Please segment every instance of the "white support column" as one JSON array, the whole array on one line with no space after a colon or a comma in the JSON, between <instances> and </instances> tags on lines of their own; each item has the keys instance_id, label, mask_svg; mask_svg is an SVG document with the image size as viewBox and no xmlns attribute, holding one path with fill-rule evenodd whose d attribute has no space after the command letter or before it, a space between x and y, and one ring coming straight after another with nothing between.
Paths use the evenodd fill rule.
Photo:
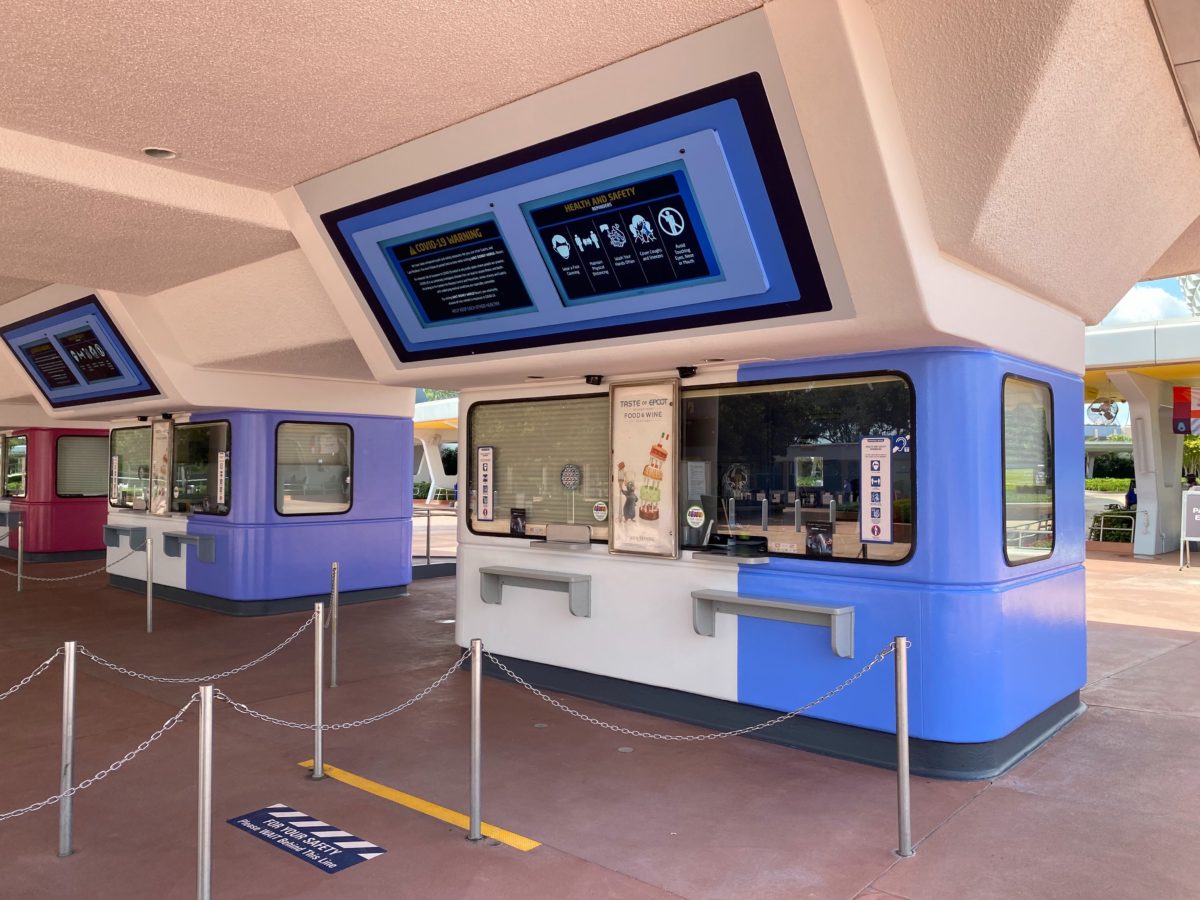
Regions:
<instances>
[{"instance_id":1,"label":"white support column","mask_svg":"<svg viewBox=\"0 0 1200 900\"><path fill-rule=\"evenodd\" d=\"M1172 385L1141 374L1121 371L1109 373L1110 380L1125 396L1129 404L1138 509L1134 531L1134 555L1147 557L1178 550L1180 537L1182 437L1174 434L1172 428Z\"/></svg>"}]
</instances>

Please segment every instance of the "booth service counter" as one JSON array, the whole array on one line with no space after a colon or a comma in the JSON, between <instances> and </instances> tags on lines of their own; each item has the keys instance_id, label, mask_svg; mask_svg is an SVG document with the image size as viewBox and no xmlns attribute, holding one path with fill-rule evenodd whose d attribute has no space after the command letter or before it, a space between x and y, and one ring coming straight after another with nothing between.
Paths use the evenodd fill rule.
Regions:
<instances>
[{"instance_id":1,"label":"booth service counter","mask_svg":"<svg viewBox=\"0 0 1200 900\"><path fill-rule=\"evenodd\" d=\"M802 705L852 675L897 635L912 636L910 688L914 758L925 773L973 779L1001 770L1082 709L1078 694L1085 677L1083 522L1079 503L1058 503L1054 483L1077 484L1083 459L1076 420L1083 393L1080 378L998 353L978 350L930 349L748 366L721 377L617 381L606 391L476 391L461 395L469 504L460 517L457 634L460 645L477 636L535 683L717 727L759 720ZM867 760L885 761L894 719L891 677L868 678L777 731L773 739ZM964 428L967 419L992 423L986 430Z\"/></svg>"}]
</instances>

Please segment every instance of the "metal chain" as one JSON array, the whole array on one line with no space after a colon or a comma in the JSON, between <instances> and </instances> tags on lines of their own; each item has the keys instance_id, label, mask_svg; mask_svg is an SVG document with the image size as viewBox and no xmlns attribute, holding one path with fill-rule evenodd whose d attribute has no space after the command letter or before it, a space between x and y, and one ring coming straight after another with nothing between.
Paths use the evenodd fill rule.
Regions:
<instances>
[{"instance_id":1,"label":"metal chain","mask_svg":"<svg viewBox=\"0 0 1200 900\"><path fill-rule=\"evenodd\" d=\"M469 649L444 673L420 692L396 707L368 718L346 722L318 725L314 723L301 723L277 718L250 708L246 704L235 701L219 689L214 689L214 696L232 706L237 712L271 724L289 728L310 731L337 731L370 725L403 711L426 697L433 691L442 686L453 673L461 668L470 655Z\"/></svg>"},{"instance_id":2,"label":"metal chain","mask_svg":"<svg viewBox=\"0 0 1200 900\"><path fill-rule=\"evenodd\" d=\"M199 692L195 692L183 707L148 738L123 757L84 781L62 793L23 808L0 813L0 822L19 817L57 803L82 791L117 771L157 741L167 732L176 726L189 709L199 698Z\"/></svg>"},{"instance_id":3,"label":"metal chain","mask_svg":"<svg viewBox=\"0 0 1200 900\"><path fill-rule=\"evenodd\" d=\"M111 566L115 565L136 554L142 552L141 548L129 551L125 556L119 558L111 563L106 562L101 567L78 574L60 577L39 577L21 573L20 578L24 580L39 582L50 582L55 583L76 580L91 576L107 570ZM0 572L15 578L19 574L0 567Z\"/></svg>"},{"instance_id":4,"label":"metal chain","mask_svg":"<svg viewBox=\"0 0 1200 900\"><path fill-rule=\"evenodd\" d=\"M48 667L62 654L63 648L59 647L52 656L40 664L34 671L0 695L0 701L3 701L26 686L33 680L45 672Z\"/></svg>"},{"instance_id":5,"label":"metal chain","mask_svg":"<svg viewBox=\"0 0 1200 900\"><path fill-rule=\"evenodd\" d=\"M218 674L189 677L170 677L145 674L118 665L94 653L84 646L79 644L78 650L81 655L104 667L124 675L149 682L176 684L198 684L223 679L243 672L265 661L296 640L313 622L316 616L315 611L296 631L281 643L253 661Z\"/></svg>"},{"instance_id":6,"label":"metal chain","mask_svg":"<svg viewBox=\"0 0 1200 900\"><path fill-rule=\"evenodd\" d=\"M817 698L793 710L764 722L731 731L694 735L663 734L637 731L600 720L574 709L544 693L517 674L489 651L484 652L496 666L513 680L551 705L585 722L628 736L662 741L691 742L708 741L744 735L764 729L788 720L830 699L864 676L868 671L895 651L895 643L893 640L865 666L839 685Z\"/></svg>"}]
</instances>

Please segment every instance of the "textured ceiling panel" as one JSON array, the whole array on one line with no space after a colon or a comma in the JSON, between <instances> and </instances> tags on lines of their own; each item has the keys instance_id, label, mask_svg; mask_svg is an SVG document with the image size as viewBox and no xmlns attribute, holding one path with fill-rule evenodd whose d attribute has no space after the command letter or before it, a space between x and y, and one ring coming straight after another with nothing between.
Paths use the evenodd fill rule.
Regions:
<instances>
[{"instance_id":1,"label":"textured ceiling panel","mask_svg":"<svg viewBox=\"0 0 1200 900\"><path fill-rule=\"evenodd\" d=\"M302 252L295 250L166 291L147 299L174 336L187 361L193 365L254 371L369 379L370 373ZM303 356L316 347L307 365Z\"/></svg>"},{"instance_id":2,"label":"textured ceiling panel","mask_svg":"<svg viewBox=\"0 0 1200 900\"><path fill-rule=\"evenodd\" d=\"M319 378L351 379L357 381L373 381L373 376L353 340L347 340L253 354L201 366L201 368ZM296 407L303 407L304 403L298 397Z\"/></svg>"},{"instance_id":3,"label":"textured ceiling panel","mask_svg":"<svg viewBox=\"0 0 1200 900\"><path fill-rule=\"evenodd\" d=\"M1147 279L1163 278L1200 272L1200 219L1196 219L1179 237L1146 274Z\"/></svg>"},{"instance_id":4,"label":"textured ceiling panel","mask_svg":"<svg viewBox=\"0 0 1200 900\"><path fill-rule=\"evenodd\" d=\"M0 303L5 303L23 296L45 286L45 283L20 279L8 278L0 276Z\"/></svg>"},{"instance_id":5,"label":"textured ceiling panel","mask_svg":"<svg viewBox=\"0 0 1200 900\"><path fill-rule=\"evenodd\" d=\"M1172 62L1178 64L1200 60L1200 7L1195 0L1153 0L1152 4L1160 23Z\"/></svg>"},{"instance_id":6,"label":"textured ceiling panel","mask_svg":"<svg viewBox=\"0 0 1200 900\"><path fill-rule=\"evenodd\" d=\"M1144 3L1139 0L1025 0L946 3L941 0L880 0L873 6L937 240L943 251L1078 313L1086 322L1098 321L1200 213L1200 192L1179 187L1200 185L1200 160Z\"/></svg>"},{"instance_id":7,"label":"textured ceiling panel","mask_svg":"<svg viewBox=\"0 0 1200 900\"><path fill-rule=\"evenodd\" d=\"M110 192L0 169L0 271L7 276L83 285L145 295L291 249L296 244L290 232Z\"/></svg>"},{"instance_id":8,"label":"textured ceiling panel","mask_svg":"<svg viewBox=\"0 0 1200 900\"><path fill-rule=\"evenodd\" d=\"M260 188L286 187L761 5L761 0L627 0L543 2L539 0L467 0L450 6L406 0L274 0L270 3L213 4L208 0L176 0L170 3L83 4L69 0L13 0L5 5L0 41L0 126L119 154L136 155L144 145L168 146L182 154L174 168Z\"/></svg>"}]
</instances>

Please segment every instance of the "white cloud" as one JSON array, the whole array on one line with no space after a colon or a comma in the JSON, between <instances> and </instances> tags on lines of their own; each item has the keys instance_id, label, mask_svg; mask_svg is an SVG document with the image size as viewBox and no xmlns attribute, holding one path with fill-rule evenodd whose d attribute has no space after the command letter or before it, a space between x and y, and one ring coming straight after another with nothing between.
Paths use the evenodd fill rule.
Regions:
<instances>
[{"instance_id":1,"label":"white cloud","mask_svg":"<svg viewBox=\"0 0 1200 900\"><path fill-rule=\"evenodd\" d=\"M1192 313L1186 303L1160 287L1140 285L1134 286L1102 321L1100 325L1117 325L1141 323L1177 318L1191 317Z\"/></svg>"}]
</instances>

